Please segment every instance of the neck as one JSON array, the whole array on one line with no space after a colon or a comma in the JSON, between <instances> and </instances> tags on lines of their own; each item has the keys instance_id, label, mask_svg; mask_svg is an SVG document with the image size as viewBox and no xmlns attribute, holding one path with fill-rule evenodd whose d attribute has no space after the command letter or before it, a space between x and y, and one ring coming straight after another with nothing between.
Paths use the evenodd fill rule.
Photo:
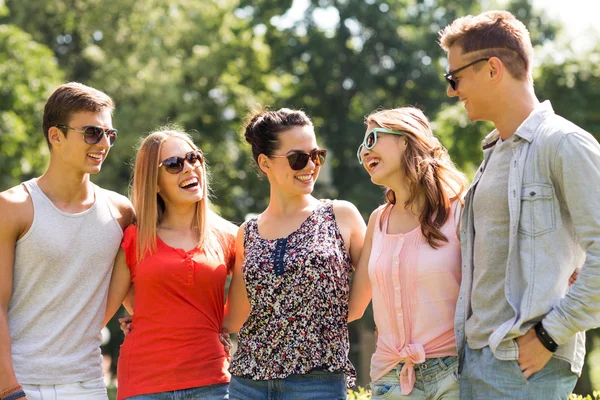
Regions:
<instances>
[{"instance_id":1,"label":"neck","mask_svg":"<svg viewBox=\"0 0 600 400\"><path fill-rule=\"evenodd\" d=\"M503 96L497 96L495 101L496 105L494 107L495 113L491 120L494 124L499 133L502 140L506 140L512 136L523 122L528 118L531 113L540 103L536 96L531 85L523 83L514 87L506 92Z\"/></svg>"},{"instance_id":2,"label":"neck","mask_svg":"<svg viewBox=\"0 0 600 400\"><path fill-rule=\"evenodd\" d=\"M93 191L89 174L83 174L75 172L71 169L65 168L60 168L57 163L51 159L49 167L45 173L37 179L37 183L47 196L53 199L58 199L67 202L78 202L87 199Z\"/></svg>"},{"instance_id":3,"label":"neck","mask_svg":"<svg viewBox=\"0 0 600 400\"><path fill-rule=\"evenodd\" d=\"M393 190L395 195L396 201L396 206L401 209L408 211L416 216L420 215L421 211L423 208L423 198L418 193L413 203L407 209L405 205L409 197L410 192L408 186L403 183L403 181L400 181L401 183L397 185L387 186L389 189Z\"/></svg>"},{"instance_id":4,"label":"neck","mask_svg":"<svg viewBox=\"0 0 600 400\"><path fill-rule=\"evenodd\" d=\"M188 206L182 206L180 205L176 206L168 204L165 205L165 211L162 219L159 223L159 228L173 230L186 231L192 228L195 214L196 202Z\"/></svg>"},{"instance_id":5,"label":"neck","mask_svg":"<svg viewBox=\"0 0 600 400\"><path fill-rule=\"evenodd\" d=\"M271 214L283 217L287 217L295 215L300 211L313 206L318 200L309 194L297 195L292 195L275 190L271 186L270 195L270 200L265 213Z\"/></svg>"}]
</instances>

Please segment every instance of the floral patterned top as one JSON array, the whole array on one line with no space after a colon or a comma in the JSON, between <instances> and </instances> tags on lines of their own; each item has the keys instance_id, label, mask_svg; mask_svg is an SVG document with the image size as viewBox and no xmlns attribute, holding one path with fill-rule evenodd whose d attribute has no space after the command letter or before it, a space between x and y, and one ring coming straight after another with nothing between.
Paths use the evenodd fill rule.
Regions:
<instances>
[{"instance_id":1,"label":"floral patterned top","mask_svg":"<svg viewBox=\"0 0 600 400\"><path fill-rule=\"evenodd\" d=\"M246 223L244 238L245 258L242 269L251 308L249 317L239 332L239 343L230 367L231 374L256 380L283 379L292 374L304 374L314 369L346 373L348 386L354 386L356 372L348 357L349 349L349 340L347 324L350 277L352 266L333 212L333 200L322 201L298 229L285 238L266 240L259 235L257 216Z\"/></svg>"}]
</instances>

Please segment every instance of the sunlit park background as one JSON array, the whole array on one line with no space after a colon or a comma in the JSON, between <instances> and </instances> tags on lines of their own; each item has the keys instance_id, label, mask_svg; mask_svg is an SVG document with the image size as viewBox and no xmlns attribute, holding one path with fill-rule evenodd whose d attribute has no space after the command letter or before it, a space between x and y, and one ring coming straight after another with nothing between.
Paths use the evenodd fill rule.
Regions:
<instances>
[{"instance_id":1,"label":"sunlit park background","mask_svg":"<svg viewBox=\"0 0 600 400\"><path fill-rule=\"evenodd\" d=\"M249 215L265 209L269 188L252 167L249 150L237 136L247 112L258 104L302 108L314 119L319 142L330 152L315 193L318 197L346 199L354 203L366 217L382 200L382 189L373 186L354 155L364 133L363 117L376 108L414 105L422 108L434 123L435 130L460 168L470 176L483 157L479 143L491 125L468 122L462 104L446 97L443 75L447 66L445 55L437 43L437 31L457 17L499 7L513 12L529 27L536 50L534 76L538 98L551 100L556 111L596 135L600 135L600 33L594 25L600 8L598 0L480 0L118 0L0 0L0 191L43 172L49 158L41 127L42 108L48 95L59 84L75 80L106 91L117 103L113 124L119 131L119 138L99 175L93 177L94 183L127 195L135 146L140 136L166 123L177 123L193 134L198 145L204 150L212 173L213 204L223 216L239 224ZM362 320L351 324L351 357L357 369L359 385L367 385L370 356L374 348L372 315L369 311ZM600 386L600 353L596 348L600 335L593 331L588 333L588 359L575 392L585 394ZM107 379L114 386L115 365L123 337L113 319L103 348L107 363Z\"/></svg>"}]
</instances>

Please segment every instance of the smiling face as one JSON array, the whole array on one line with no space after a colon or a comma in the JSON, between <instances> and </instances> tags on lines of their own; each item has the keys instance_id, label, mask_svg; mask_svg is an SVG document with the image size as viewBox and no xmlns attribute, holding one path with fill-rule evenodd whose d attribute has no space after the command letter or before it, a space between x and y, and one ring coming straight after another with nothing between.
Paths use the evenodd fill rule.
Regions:
<instances>
[{"instance_id":1,"label":"smiling face","mask_svg":"<svg viewBox=\"0 0 600 400\"><path fill-rule=\"evenodd\" d=\"M266 173L273 188L278 188L291 194L311 194L321 168L309 159L305 167L299 170L294 170L291 168L287 158L279 156L286 156L296 151L308 153L318 148L314 131L314 128L310 125L304 126L296 126L289 129L278 134L279 143L279 147L273 155L278 157L268 157L263 154L260 155L259 166Z\"/></svg>"},{"instance_id":2,"label":"smiling face","mask_svg":"<svg viewBox=\"0 0 600 400\"><path fill-rule=\"evenodd\" d=\"M84 174L95 174L99 172L103 163L107 156L110 149L110 143L105 134L97 144L87 144L82 133L71 129L66 130L66 134L56 126L49 129L49 139L52 143L52 156L57 158L62 165L66 166L69 173ZM72 128L83 130L86 126L99 126L105 129L113 129L111 113L108 108L103 111L97 112L79 112L74 114L66 125Z\"/></svg>"},{"instance_id":3,"label":"smiling face","mask_svg":"<svg viewBox=\"0 0 600 400\"><path fill-rule=\"evenodd\" d=\"M407 144L406 140L403 136L383 133L377 133L377 140L375 146L370 150L365 147L360 150L360 155L363 160L362 165L371 177L372 182L378 185L389 187L400 180L405 175L402 166L402 161ZM369 123L366 130L365 137L372 129L380 127L379 126Z\"/></svg>"},{"instance_id":4,"label":"smiling face","mask_svg":"<svg viewBox=\"0 0 600 400\"><path fill-rule=\"evenodd\" d=\"M468 117L470 121L485 120L491 120L490 116L491 112L494 108L494 96L490 93L493 89L486 78L489 74L489 69L486 61L481 61L456 73L453 77L457 83L455 90L448 84L447 91L448 97L457 97L462 101L467 112ZM474 61L473 57L463 54L462 48L458 45L453 45L448 52L448 56L449 70L452 71L462 67Z\"/></svg>"},{"instance_id":5,"label":"smiling face","mask_svg":"<svg viewBox=\"0 0 600 400\"><path fill-rule=\"evenodd\" d=\"M188 204L193 204L203 199L204 195L204 167L202 162L198 161L192 165L186 160L183 164L183 168L180 172L175 174L168 172L165 166L159 167L158 176L158 192L165 202L166 205ZM190 151L197 150L182 138L172 137L164 141L162 145L159 159L162 161L172 157L180 157L184 158Z\"/></svg>"}]
</instances>

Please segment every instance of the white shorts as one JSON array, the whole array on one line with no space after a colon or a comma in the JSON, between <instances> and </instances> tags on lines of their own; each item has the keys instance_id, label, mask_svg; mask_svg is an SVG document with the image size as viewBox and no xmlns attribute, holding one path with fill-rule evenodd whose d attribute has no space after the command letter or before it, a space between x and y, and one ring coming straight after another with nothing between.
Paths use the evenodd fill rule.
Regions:
<instances>
[{"instance_id":1,"label":"white shorts","mask_svg":"<svg viewBox=\"0 0 600 400\"><path fill-rule=\"evenodd\" d=\"M22 384L23 389L26 394L27 400L107 400L108 398L106 389L103 378L97 378L91 380L75 382L75 383L52 385L38 385Z\"/></svg>"}]
</instances>

